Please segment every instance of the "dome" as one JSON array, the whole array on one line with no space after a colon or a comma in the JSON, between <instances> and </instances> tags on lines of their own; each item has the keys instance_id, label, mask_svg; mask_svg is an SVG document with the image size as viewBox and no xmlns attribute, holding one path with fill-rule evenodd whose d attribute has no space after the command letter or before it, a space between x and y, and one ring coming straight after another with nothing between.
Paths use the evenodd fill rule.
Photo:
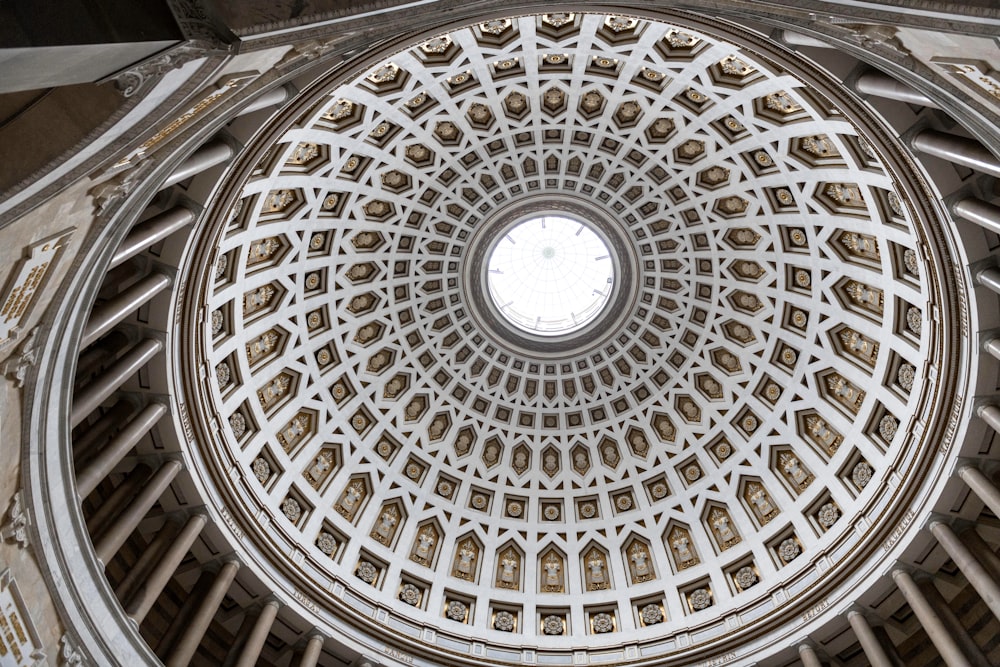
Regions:
<instances>
[{"instance_id":1,"label":"dome","mask_svg":"<svg viewBox=\"0 0 1000 667\"><path fill-rule=\"evenodd\" d=\"M998 359L1000 117L995 8L921 3L921 11L832 0L818 13L792 5L695 1L679 9L626 3L374 2L197 1L108 13L106 36L85 17L63 22L82 44L32 47L5 61L0 138L18 157L0 163L0 226L6 255L0 348L5 376L0 471L0 629L2 664L330 667L834 665L988 665L1000 662L1000 501Z\"/></svg>"},{"instance_id":2,"label":"dome","mask_svg":"<svg viewBox=\"0 0 1000 667\"><path fill-rule=\"evenodd\" d=\"M744 634L777 622L773 588L803 589L803 599L829 595L829 584L880 548L878 534L899 520L891 474L905 478L923 466L935 447L914 429L914 413L933 423L951 409L926 372L940 353L941 324L924 314L955 308L936 277L947 242L933 211L919 203L927 185L905 163L880 121L814 68L774 65L780 52L745 32L671 17L656 20L592 13L561 13L488 20L409 44L344 80L338 74L304 92L302 105L272 122L232 168L182 267L186 289L177 295L183 323L175 339L177 399L190 408L199 480L247 536L240 546L280 591L310 591L313 615L334 626L362 618L375 636L386 623L460 644L471 625L494 660L520 664L522 645L533 645L537 659L563 660L584 637L589 651L615 651L628 640L654 661L734 637L726 618L738 614ZM543 319L562 320L560 298L542 301L548 284L516 251L540 263L577 252L589 261L558 284L602 297L588 321L544 331ZM698 638L684 647L664 639L683 630ZM365 617L367 604L385 609L384 618Z\"/></svg>"}]
</instances>

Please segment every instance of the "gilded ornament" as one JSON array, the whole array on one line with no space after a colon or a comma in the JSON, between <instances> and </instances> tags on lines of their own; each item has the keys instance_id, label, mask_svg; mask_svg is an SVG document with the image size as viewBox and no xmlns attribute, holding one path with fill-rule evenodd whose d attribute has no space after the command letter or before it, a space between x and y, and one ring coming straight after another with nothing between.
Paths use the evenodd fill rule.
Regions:
<instances>
[{"instance_id":1,"label":"gilded ornament","mask_svg":"<svg viewBox=\"0 0 1000 667\"><path fill-rule=\"evenodd\" d=\"M911 364L905 363L900 365L899 369L897 372L897 380L899 384L904 390L909 391L912 389L915 380L916 372L916 368Z\"/></svg>"},{"instance_id":2,"label":"gilded ornament","mask_svg":"<svg viewBox=\"0 0 1000 667\"><path fill-rule=\"evenodd\" d=\"M906 325L909 331L917 335L920 335L923 321L923 317L920 309L914 306L909 306L906 312Z\"/></svg>"},{"instance_id":3,"label":"gilded ornament","mask_svg":"<svg viewBox=\"0 0 1000 667\"><path fill-rule=\"evenodd\" d=\"M373 584L377 578L378 570L374 564L368 561L360 561L355 572L356 576L367 584Z\"/></svg>"},{"instance_id":4,"label":"gilded ornament","mask_svg":"<svg viewBox=\"0 0 1000 667\"><path fill-rule=\"evenodd\" d=\"M778 548L778 552L781 559L785 562L790 562L799 556L801 552L801 548L797 540L793 538L787 538L781 542Z\"/></svg>"},{"instance_id":5,"label":"gilded ornament","mask_svg":"<svg viewBox=\"0 0 1000 667\"><path fill-rule=\"evenodd\" d=\"M914 276L918 276L919 274L918 258L917 253L914 249L905 249L903 256L903 261L906 272Z\"/></svg>"},{"instance_id":6,"label":"gilded ornament","mask_svg":"<svg viewBox=\"0 0 1000 667\"><path fill-rule=\"evenodd\" d=\"M571 13L554 13L550 14L544 14L542 17L543 22L548 24L555 28L559 28L573 22L575 14Z\"/></svg>"},{"instance_id":7,"label":"gilded ornament","mask_svg":"<svg viewBox=\"0 0 1000 667\"><path fill-rule=\"evenodd\" d=\"M432 55L439 55L445 53L452 43L451 37L446 36L437 37L422 44L420 48L425 52Z\"/></svg>"},{"instance_id":8,"label":"gilded ornament","mask_svg":"<svg viewBox=\"0 0 1000 667\"><path fill-rule=\"evenodd\" d=\"M212 310L211 317L211 327L212 335L218 335L222 331L224 324L224 316L221 310Z\"/></svg>"},{"instance_id":9,"label":"gilded ornament","mask_svg":"<svg viewBox=\"0 0 1000 667\"><path fill-rule=\"evenodd\" d=\"M758 579L757 575L753 568L749 566L744 566L737 571L734 575L734 580L739 587L743 590L751 587L757 583Z\"/></svg>"},{"instance_id":10,"label":"gilded ornament","mask_svg":"<svg viewBox=\"0 0 1000 667\"><path fill-rule=\"evenodd\" d=\"M464 623L467 617L468 609L467 605L459 601L453 600L448 602L446 609L446 617L452 620Z\"/></svg>"},{"instance_id":11,"label":"gilded ornament","mask_svg":"<svg viewBox=\"0 0 1000 667\"><path fill-rule=\"evenodd\" d=\"M221 280L225 275L226 271L228 267L228 255L220 255L216 263L214 276L215 280Z\"/></svg>"},{"instance_id":12,"label":"gilded ornament","mask_svg":"<svg viewBox=\"0 0 1000 667\"><path fill-rule=\"evenodd\" d=\"M266 482L271 477L271 469L267 461L263 457L258 457L253 462L251 468L252 471L257 480L262 484Z\"/></svg>"},{"instance_id":13,"label":"gilded ornament","mask_svg":"<svg viewBox=\"0 0 1000 667\"><path fill-rule=\"evenodd\" d=\"M401 586L399 594L399 599L409 605L414 606L419 604L422 594L421 590L415 585L411 583L406 583Z\"/></svg>"},{"instance_id":14,"label":"gilded ornament","mask_svg":"<svg viewBox=\"0 0 1000 667\"><path fill-rule=\"evenodd\" d=\"M238 439L242 437L246 431L246 421L242 413L237 412L230 416L229 423L234 435L234 437Z\"/></svg>"},{"instance_id":15,"label":"gilded ornament","mask_svg":"<svg viewBox=\"0 0 1000 667\"><path fill-rule=\"evenodd\" d=\"M883 439L891 442L895 435L898 429L899 423L897 419L891 415L886 415L879 421L879 432Z\"/></svg>"},{"instance_id":16,"label":"gilded ornament","mask_svg":"<svg viewBox=\"0 0 1000 667\"><path fill-rule=\"evenodd\" d=\"M564 620L562 617L554 615L549 615L543 618L542 627L544 634L549 635L562 635L564 632Z\"/></svg>"},{"instance_id":17,"label":"gilded ornament","mask_svg":"<svg viewBox=\"0 0 1000 667\"><path fill-rule=\"evenodd\" d=\"M688 596L689 603L693 611L699 611L707 608L712 605L712 600L710 591L702 587L691 592Z\"/></svg>"},{"instance_id":18,"label":"gilded ornament","mask_svg":"<svg viewBox=\"0 0 1000 667\"><path fill-rule=\"evenodd\" d=\"M333 535L327 532L321 532L318 536L316 542L317 547L319 548L321 552L327 555L332 555L337 547L337 542Z\"/></svg>"},{"instance_id":19,"label":"gilded ornament","mask_svg":"<svg viewBox=\"0 0 1000 667\"><path fill-rule=\"evenodd\" d=\"M840 509L833 503L827 503L820 508L816 516L818 522L826 529L828 529L832 527L840 517Z\"/></svg>"},{"instance_id":20,"label":"gilded ornament","mask_svg":"<svg viewBox=\"0 0 1000 667\"><path fill-rule=\"evenodd\" d=\"M512 632L515 626L515 619L514 615L506 611L498 611L494 618L494 629L504 632Z\"/></svg>"},{"instance_id":21,"label":"gilded ornament","mask_svg":"<svg viewBox=\"0 0 1000 667\"><path fill-rule=\"evenodd\" d=\"M593 615L591 620L593 631L598 634L608 633L614 631L614 621L611 615L604 612Z\"/></svg>"},{"instance_id":22,"label":"gilded ornament","mask_svg":"<svg viewBox=\"0 0 1000 667\"><path fill-rule=\"evenodd\" d=\"M860 489L865 488L872 478L874 471L872 467L865 461L859 461L854 467L852 471L852 480L856 487Z\"/></svg>"},{"instance_id":23,"label":"gilded ornament","mask_svg":"<svg viewBox=\"0 0 1000 667\"><path fill-rule=\"evenodd\" d=\"M221 389L229 384L231 380L231 371L227 362L221 362L215 366L216 379Z\"/></svg>"},{"instance_id":24,"label":"gilded ornament","mask_svg":"<svg viewBox=\"0 0 1000 667\"><path fill-rule=\"evenodd\" d=\"M660 623L664 620L664 614L660 605L654 604L647 604L640 609L640 617L644 625L654 625Z\"/></svg>"},{"instance_id":25,"label":"gilded ornament","mask_svg":"<svg viewBox=\"0 0 1000 667\"><path fill-rule=\"evenodd\" d=\"M281 510L288 520L294 523L298 521L301 517L302 513L301 507L295 499L291 498L286 498L281 505Z\"/></svg>"}]
</instances>

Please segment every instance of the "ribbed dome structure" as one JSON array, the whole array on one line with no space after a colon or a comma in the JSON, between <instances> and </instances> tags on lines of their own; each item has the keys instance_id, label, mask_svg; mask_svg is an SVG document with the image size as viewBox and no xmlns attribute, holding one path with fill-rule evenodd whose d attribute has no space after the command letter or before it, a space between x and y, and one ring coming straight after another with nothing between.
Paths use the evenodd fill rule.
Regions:
<instances>
[{"instance_id":1,"label":"ribbed dome structure","mask_svg":"<svg viewBox=\"0 0 1000 667\"><path fill-rule=\"evenodd\" d=\"M852 585L877 570L885 539L900 525L955 430L947 425L960 389L959 295L943 287L947 257L959 254L931 202L935 194L874 114L821 71L732 26L681 16L653 19L592 13L559 13L495 19L415 41L346 78L338 72L304 92L299 103L264 127L225 175L182 260L169 348L175 411L199 493L227 511L223 531L244 563L317 627L376 638L390 629L408 651L434 649L456 661L573 663L574 656L611 663L688 664L703 651L772 642L818 610L851 597ZM607 248L613 281L593 321L565 332L535 332L510 322L487 288L490 254L517 223L540 216L564 216L586 226Z\"/></svg>"}]
</instances>

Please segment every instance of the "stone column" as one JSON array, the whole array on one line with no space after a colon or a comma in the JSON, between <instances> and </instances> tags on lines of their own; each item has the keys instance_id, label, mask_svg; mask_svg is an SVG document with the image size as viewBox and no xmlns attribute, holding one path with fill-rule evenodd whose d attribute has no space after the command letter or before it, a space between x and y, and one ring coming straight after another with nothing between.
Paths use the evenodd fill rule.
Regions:
<instances>
[{"instance_id":1,"label":"stone column","mask_svg":"<svg viewBox=\"0 0 1000 667\"><path fill-rule=\"evenodd\" d=\"M872 667L894 667L888 655L875 635L864 615L856 610L848 612L848 620L868 660Z\"/></svg>"},{"instance_id":2,"label":"stone column","mask_svg":"<svg viewBox=\"0 0 1000 667\"><path fill-rule=\"evenodd\" d=\"M103 373L83 388L75 392L71 412L70 422L72 427L76 427L127 380L163 349L162 341L147 338L139 342Z\"/></svg>"},{"instance_id":3,"label":"stone column","mask_svg":"<svg viewBox=\"0 0 1000 667\"><path fill-rule=\"evenodd\" d=\"M998 433L1000 433L1000 406L992 405L981 405L976 410L976 414L994 430Z\"/></svg>"},{"instance_id":4,"label":"stone column","mask_svg":"<svg viewBox=\"0 0 1000 667\"><path fill-rule=\"evenodd\" d=\"M823 667L814 649L809 644L800 644L798 650L803 666L804 667Z\"/></svg>"},{"instance_id":5,"label":"stone column","mask_svg":"<svg viewBox=\"0 0 1000 667\"><path fill-rule=\"evenodd\" d=\"M95 511L86 521L86 525L91 538L96 541L107 528L107 524L110 518L118 514L127 500L133 497L137 492L140 486L146 482L153 470L148 465L141 463L126 473L125 479L114 489L108 497L102 500Z\"/></svg>"},{"instance_id":6,"label":"stone column","mask_svg":"<svg viewBox=\"0 0 1000 667\"><path fill-rule=\"evenodd\" d=\"M952 205L952 211L956 215L995 233L1000 233L1000 207L976 198L965 198Z\"/></svg>"},{"instance_id":7,"label":"stone column","mask_svg":"<svg viewBox=\"0 0 1000 667\"><path fill-rule=\"evenodd\" d=\"M952 610L930 579L917 580L917 584L927 601L935 611L952 635L963 649L963 653L968 657L973 667L992 667L992 663L988 660L966 630L959 619Z\"/></svg>"},{"instance_id":8,"label":"stone column","mask_svg":"<svg viewBox=\"0 0 1000 667\"><path fill-rule=\"evenodd\" d=\"M971 465L967 464L959 467L958 474L973 492L996 516L1000 517L1000 490L981 470ZM1000 339L994 339L998 344L1000 350Z\"/></svg>"},{"instance_id":9,"label":"stone column","mask_svg":"<svg viewBox=\"0 0 1000 667\"><path fill-rule=\"evenodd\" d=\"M153 403L148 405L100 450L95 457L77 476L77 489L80 499L86 498L97 486L121 461L124 457L152 428L167 411L166 407L160 403Z\"/></svg>"},{"instance_id":10,"label":"stone column","mask_svg":"<svg viewBox=\"0 0 1000 667\"><path fill-rule=\"evenodd\" d=\"M929 527L930 531L935 537L996 617L1000 620L1000 587L955 533L948 525L935 520Z\"/></svg>"},{"instance_id":11,"label":"stone column","mask_svg":"<svg viewBox=\"0 0 1000 667\"><path fill-rule=\"evenodd\" d=\"M121 398L112 406L106 410L104 415L72 439L74 462L89 456L99 443L108 439L110 434L123 423L131 417L135 410L135 406L127 400Z\"/></svg>"},{"instance_id":12,"label":"stone column","mask_svg":"<svg viewBox=\"0 0 1000 667\"><path fill-rule=\"evenodd\" d=\"M1000 178L1000 161L977 140L928 129L922 131L911 139L912 146L915 150Z\"/></svg>"},{"instance_id":13,"label":"stone column","mask_svg":"<svg viewBox=\"0 0 1000 667\"><path fill-rule=\"evenodd\" d=\"M320 656L325 639L322 635L316 634L310 636L309 640L304 651L298 667L316 667Z\"/></svg>"},{"instance_id":14,"label":"stone column","mask_svg":"<svg viewBox=\"0 0 1000 667\"><path fill-rule=\"evenodd\" d=\"M204 514L197 514L190 517L177 537L173 541L153 570L131 598L126 606L125 611L137 624L141 624L145 616L151 608L205 526L207 520Z\"/></svg>"},{"instance_id":15,"label":"stone column","mask_svg":"<svg viewBox=\"0 0 1000 667\"><path fill-rule=\"evenodd\" d=\"M781 39L787 44L797 46L806 46L810 47L832 49L836 47L821 40L799 33L786 30L781 30Z\"/></svg>"},{"instance_id":16,"label":"stone column","mask_svg":"<svg viewBox=\"0 0 1000 667\"><path fill-rule=\"evenodd\" d=\"M232 158L234 152L232 146L222 140L216 139L208 142L197 149L165 180L160 188L165 189Z\"/></svg>"},{"instance_id":17,"label":"stone column","mask_svg":"<svg viewBox=\"0 0 1000 667\"><path fill-rule=\"evenodd\" d=\"M239 563L235 561L227 561L218 572L206 596L188 622L185 629L165 662L166 667L186 667L195 653L217 610L234 579L239 568Z\"/></svg>"},{"instance_id":18,"label":"stone column","mask_svg":"<svg viewBox=\"0 0 1000 667\"><path fill-rule=\"evenodd\" d=\"M116 326L132 313L171 285L172 281L170 277L160 272L154 272L141 279L131 286L104 303L94 308L85 327L80 345L81 349L86 348Z\"/></svg>"},{"instance_id":19,"label":"stone column","mask_svg":"<svg viewBox=\"0 0 1000 667\"><path fill-rule=\"evenodd\" d=\"M924 95L886 73L876 70L868 70L857 78L853 87L857 92L926 107L937 108L936 104Z\"/></svg>"},{"instance_id":20,"label":"stone column","mask_svg":"<svg viewBox=\"0 0 1000 667\"><path fill-rule=\"evenodd\" d=\"M994 580L1000 581L1000 558L989 544L986 543L974 527L970 527L959 534L960 538L974 556L979 561Z\"/></svg>"},{"instance_id":21,"label":"stone column","mask_svg":"<svg viewBox=\"0 0 1000 667\"><path fill-rule=\"evenodd\" d=\"M178 521L167 519L156 533L152 540L148 543L142 553L133 566L129 568L124 577L114 587L116 593L123 606L133 595L137 587L146 581L152 569L160 559L162 555L175 540L182 526Z\"/></svg>"},{"instance_id":22,"label":"stone column","mask_svg":"<svg viewBox=\"0 0 1000 667\"><path fill-rule=\"evenodd\" d=\"M967 667L968 663L966 658L955 639L948 631L938 615L927 601L908 572L901 569L897 569L892 572L893 579L930 639L947 665L954 667Z\"/></svg>"},{"instance_id":23,"label":"stone column","mask_svg":"<svg viewBox=\"0 0 1000 667\"><path fill-rule=\"evenodd\" d=\"M100 561L105 564L114 556L170 484L182 467L181 461L171 460L162 465L130 504L95 544L95 550Z\"/></svg>"},{"instance_id":24,"label":"stone column","mask_svg":"<svg viewBox=\"0 0 1000 667\"><path fill-rule=\"evenodd\" d=\"M986 340L983 346L984 350L996 359L1000 360L1000 336L999 336Z\"/></svg>"},{"instance_id":25,"label":"stone column","mask_svg":"<svg viewBox=\"0 0 1000 667\"><path fill-rule=\"evenodd\" d=\"M237 112L237 116L241 116L284 103L290 96L290 92L287 86L277 86L256 97L251 103Z\"/></svg>"},{"instance_id":26,"label":"stone column","mask_svg":"<svg viewBox=\"0 0 1000 667\"><path fill-rule=\"evenodd\" d=\"M109 269L119 265L143 251L159 241L164 239L193 222L196 216L195 212L184 206L176 206L135 225L123 241L114 255L109 265Z\"/></svg>"},{"instance_id":27,"label":"stone column","mask_svg":"<svg viewBox=\"0 0 1000 667\"><path fill-rule=\"evenodd\" d=\"M981 285L986 287L995 293L1000 294L1000 269L993 267L980 270L975 276L976 281Z\"/></svg>"},{"instance_id":28,"label":"stone column","mask_svg":"<svg viewBox=\"0 0 1000 667\"><path fill-rule=\"evenodd\" d=\"M267 637L281 605L279 601L272 599L265 604L255 622L251 632L237 662L235 667L254 667L260 655Z\"/></svg>"},{"instance_id":29,"label":"stone column","mask_svg":"<svg viewBox=\"0 0 1000 667\"><path fill-rule=\"evenodd\" d=\"M112 362L129 343L129 338L123 331L113 331L78 354L75 376L75 385L81 384L98 372L107 364Z\"/></svg>"}]
</instances>

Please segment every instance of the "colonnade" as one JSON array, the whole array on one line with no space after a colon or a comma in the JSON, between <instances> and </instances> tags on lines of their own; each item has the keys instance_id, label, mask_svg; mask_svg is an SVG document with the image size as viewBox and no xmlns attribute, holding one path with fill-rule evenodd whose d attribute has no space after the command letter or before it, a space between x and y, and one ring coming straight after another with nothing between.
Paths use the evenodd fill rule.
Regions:
<instances>
[{"instance_id":1,"label":"colonnade","mask_svg":"<svg viewBox=\"0 0 1000 667\"><path fill-rule=\"evenodd\" d=\"M957 667L987 667L992 664L965 629L934 584L932 574L915 572L900 563L889 575L945 664ZM1000 622L1000 558L972 526L958 534L953 526L941 520L931 520L925 528L944 550L996 619ZM908 133L908 143L916 153L940 159L994 178L1000 178L1000 160L976 139L927 128ZM870 69L857 75L851 84L856 93L866 97L882 98L933 109L941 108L929 97L882 71ZM847 620L868 662L875 667L894 667L897 663L894 648L874 632L870 619L862 609L850 609ZM973 196L962 196L950 205L952 215L1000 235L1000 206ZM995 516L1000 516L1000 489L985 472L971 463L964 463L954 473ZM988 266L973 274L978 284L1000 295L1000 268ZM1000 435L1000 405L986 404L976 408L975 414ZM831 49L830 45L815 38L785 31L781 38L792 46ZM798 646L799 657L804 667L819 667L823 664L813 642L807 641ZM993 357L1000 359L1000 336L984 338L983 347Z\"/></svg>"},{"instance_id":2,"label":"colonnade","mask_svg":"<svg viewBox=\"0 0 1000 667\"><path fill-rule=\"evenodd\" d=\"M142 446L168 416L168 404L137 386L136 377L163 363L164 333L156 327L167 324L162 316L143 324L135 314L169 292L174 283L173 268L148 252L150 248L176 239L182 242L198 215L199 203L172 197L178 202L162 211L140 217L113 254L101 293L107 296L93 307L81 336L76 381L70 417L77 490L97 558L107 568L130 540L142 548L120 576L108 577L127 617L140 629L209 527L209 517L202 509L165 511L155 509L166 491L186 474L181 456L148 454L151 448ZM199 562L200 576L157 647L151 647L167 667L190 665L240 572L240 560L225 556L218 560ZM283 604L277 596L265 595L262 603L245 610L243 624L226 656L225 667L250 667L257 664ZM224 135L210 140L189 155L163 182L161 192L234 158L236 140ZM294 666L318 666L327 637L314 632L303 637ZM290 89L281 86L265 93L240 112L240 116L272 108L288 99ZM121 274L133 281L122 290L116 289ZM149 542L136 539L140 525Z\"/></svg>"},{"instance_id":3,"label":"colonnade","mask_svg":"<svg viewBox=\"0 0 1000 667\"><path fill-rule=\"evenodd\" d=\"M75 430L73 446L77 488L98 559L107 566L146 520L145 532L152 535L123 576L111 583L126 615L141 627L210 523L206 514L198 509L155 516L154 508L166 490L186 474L181 458L137 453L137 446L153 433L169 410L157 397L135 389L135 377L159 358L165 348L161 331L133 324L134 314L173 287L172 271L154 261L144 262L144 274L94 307L82 335L78 360L78 379L69 422ZM189 665L241 570L239 560L225 556L199 564L201 575L154 651L168 667ZM900 564L888 574L946 664L988 666L990 661L964 630L929 576ZM1000 621L1000 559L973 529L957 533L954 527L939 519L925 526L994 615ZM136 223L112 256L109 271L144 257L150 247L185 233L197 216L197 205L182 202ZM908 138L913 150L994 177L1000 177L1000 161L975 139L924 128ZM224 664L246 667L257 663L283 605L276 595L264 595L260 604L248 609ZM933 100L886 74L872 70L855 77L853 85L858 93L937 109ZM845 618L869 663L877 667L894 666L893 647L887 644L864 609L850 609ZM197 149L163 182L169 188L234 157L234 142L217 137ZM968 195L950 205L953 215L1000 235L1000 206ZM994 514L1000 517L1000 489L986 472L970 463L959 467L955 473ZM327 638L311 631L301 637L295 666L318 666ZM828 658L807 638L795 648L803 666L818 667ZM242 113L253 113L284 101L288 91L279 87L262 96ZM974 275L981 286L1000 294L1000 269L987 266ZM988 426L1000 433L1000 405L985 404L974 411ZM827 47L824 43L809 37L784 33L785 42L798 46ZM1000 360L1000 337L986 340L983 349Z\"/></svg>"}]
</instances>

